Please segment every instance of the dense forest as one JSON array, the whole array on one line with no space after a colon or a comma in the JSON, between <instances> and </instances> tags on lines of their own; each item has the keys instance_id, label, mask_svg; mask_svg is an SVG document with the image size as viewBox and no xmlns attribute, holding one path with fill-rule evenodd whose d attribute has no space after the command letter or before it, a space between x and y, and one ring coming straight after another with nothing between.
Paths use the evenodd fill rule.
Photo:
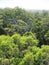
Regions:
<instances>
[{"instance_id":1,"label":"dense forest","mask_svg":"<svg viewBox=\"0 0 49 65\"><path fill-rule=\"evenodd\" d=\"M25 10L17 7L15 8L11 9L13 8L8 8L0 9L0 65L49 65L49 11L44 11L46 10L40 11L41 10L35 11Z\"/></svg>"}]
</instances>

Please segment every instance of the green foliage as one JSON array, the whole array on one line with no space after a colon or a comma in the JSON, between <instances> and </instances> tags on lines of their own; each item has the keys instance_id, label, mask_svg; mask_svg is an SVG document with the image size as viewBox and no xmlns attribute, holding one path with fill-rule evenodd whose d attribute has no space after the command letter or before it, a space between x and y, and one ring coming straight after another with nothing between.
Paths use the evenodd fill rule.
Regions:
<instances>
[{"instance_id":1,"label":"green foliage","mask_svg":"<svg viewBox=\"0 0 49 65\"><path fill-rule=\"evenodd\" d=\"M47 31L47 32L44 36L47 44L49 44L49 31Z\"/></svg>"},{"instance_id":2,"label":"green foliage","mask_svg":"<svg viewBox=\"0 0 49 65\"><path fill-rule=\"evenodd\" d=\"M36 63L34 64L36 65L40 64L41 65L48 65L49 63L49 46L47 45L48 46L44 45L43 45L40 50L36 53L35 58Z\"/></svg>"},{"instance_id":3,"label":"green foliage","mask_svg":"<svg viewBox=\"0 0 49 65\"><path fill-rule=\"evenodd\" d=\"M27 52L29 53L25 54L24 58L22 60L19 64L20 65L34 65L34 57L32 53L31 52Z\"/></svg>"},{"instance_id":4,"label":"green foliage","mask_svg":"<svg viewBox=\"0 0 49 65\"><path fill-rule=\"evenodd\" d=\"M0 9L0 65L49 65L49 11L34 11L36 12L32 11L34 12L28 11L27 11L23 9L17 7L17 8L12 9L10 8Z\"/></svg>"},{"instance_id":5,"label":"green foliage","mask_svg":"<svg viewBox=\"0 0 49 65\"><path fill-rule=\"evenodd\" d=\"M20 42L20 38L22 37L18 34L14 34L11 38L13 39L15 44L19 44Z\"/></svg>"}]
</instances>

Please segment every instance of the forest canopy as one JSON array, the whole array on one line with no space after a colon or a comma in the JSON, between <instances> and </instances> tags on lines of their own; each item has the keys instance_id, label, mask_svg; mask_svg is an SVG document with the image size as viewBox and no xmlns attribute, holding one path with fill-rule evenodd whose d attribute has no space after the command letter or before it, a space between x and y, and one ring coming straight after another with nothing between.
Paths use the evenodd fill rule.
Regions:
<instances>
[{"instance_id":1,"label":"forest canopy","mask_svg":"<svg viewBox=\"0 0 49 65\"><path fill-rule=\"evenodd\" d=\"M49 65L49 11L44 11L46 10L40 11L41 10L34 11L26 10L16 7L18 8L12 8L14 9L10 8L0 9L0 65Z\"/></svg>"}]
</instances>

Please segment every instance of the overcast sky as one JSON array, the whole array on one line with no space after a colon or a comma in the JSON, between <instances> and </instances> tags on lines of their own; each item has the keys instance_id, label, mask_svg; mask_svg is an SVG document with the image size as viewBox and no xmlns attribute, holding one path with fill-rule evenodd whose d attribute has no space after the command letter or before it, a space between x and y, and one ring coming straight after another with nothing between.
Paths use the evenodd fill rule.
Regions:
<instances>
[{"instance_id":1,"label":"overcast sky","mask_svg":"<svg viewBox=\"0 0 49 65\"><path fill-rule=\"evenodd\" d=\"M44 10L42 9L47 10L49 10L49 0L0 0L0 8L3 8L8 7L13 8L19 6L20 8L31 9Z\"/></svg>"}]
</instances>

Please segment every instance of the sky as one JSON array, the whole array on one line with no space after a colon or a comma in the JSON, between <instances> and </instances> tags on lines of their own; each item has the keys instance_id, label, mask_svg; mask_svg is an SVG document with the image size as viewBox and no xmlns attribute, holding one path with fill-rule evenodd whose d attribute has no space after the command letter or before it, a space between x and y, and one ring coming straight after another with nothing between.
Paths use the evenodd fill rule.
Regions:
<instances>
[{"instance_id":1,"label":"sky","mask_svg":"<svg viewBox=\"0 0 49 65\"><path fill-rule=\"evenodd\" d=\"M9 7L11 8L18 7L26 9L30 9L41 10L49 10L49 0L0 0L0 8L4 8Z\"/></svg>"}]
</instances>

